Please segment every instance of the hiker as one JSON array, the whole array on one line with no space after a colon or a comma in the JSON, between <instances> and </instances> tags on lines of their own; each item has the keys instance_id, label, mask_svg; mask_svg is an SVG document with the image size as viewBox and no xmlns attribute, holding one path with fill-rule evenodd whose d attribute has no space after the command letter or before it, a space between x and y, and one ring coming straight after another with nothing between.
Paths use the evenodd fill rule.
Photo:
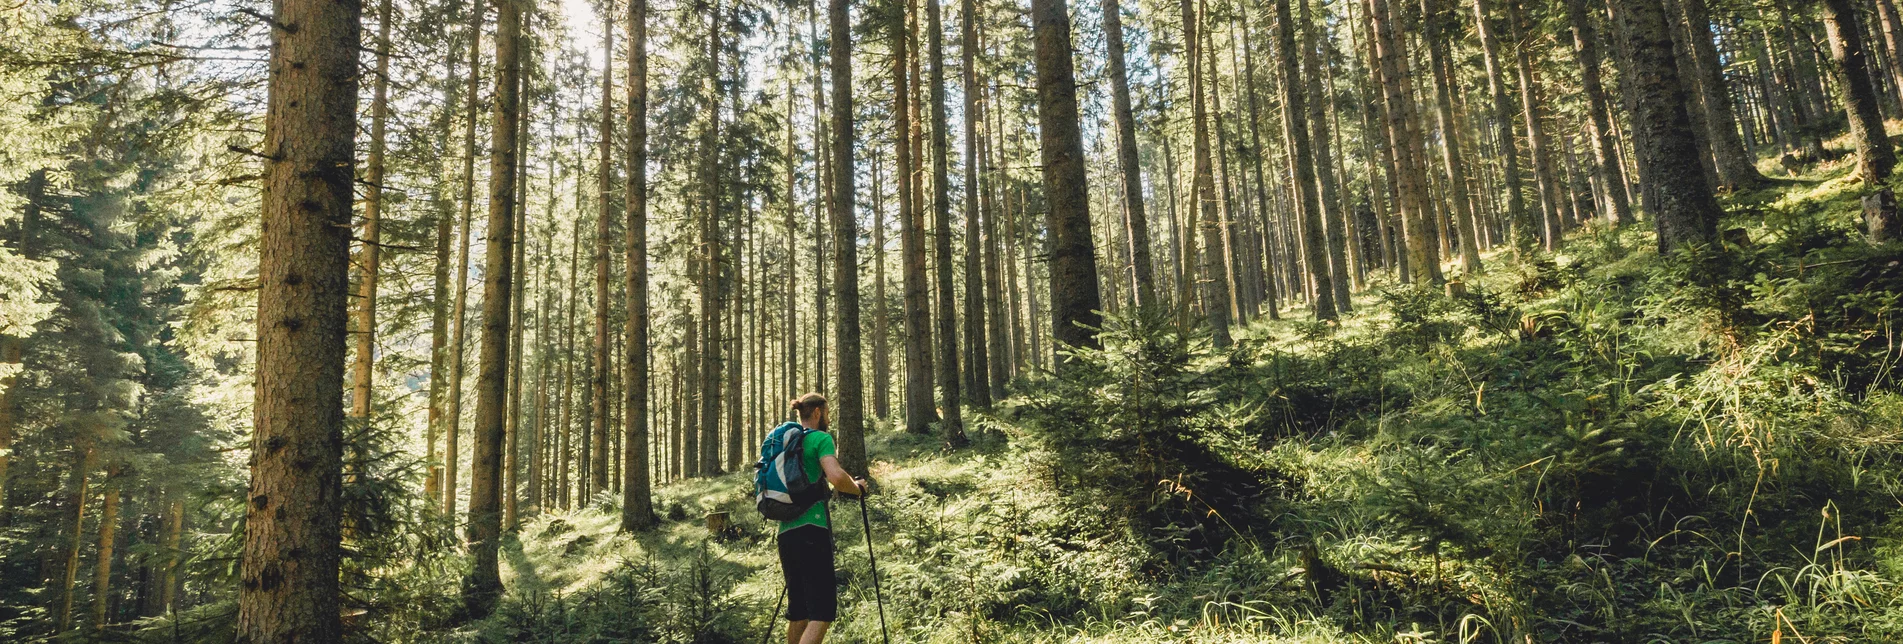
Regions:
<instances>
[{"instance_id":1,"label":"hiker","mask_svg":"<svg viewBox=\"0 0 1903 644\"><path fill-rule=\"evenodd\" d=\"M779 557L786 585L788 632L787 644L821 644L831 624L837 617L834 544L829 509L825 500L819 500L795 519L781 522L777 541ZM849 496L862 496L865 491L865 481L853 477L842 468L836 457L835 439L827 433L828 413L826 398L816 393L809 393L791 401L791 407L798 417L800 427L811 431L805 435L802 458L807 480L818 481L822 476L832 489Z\"/></svg>"}]
</instances>

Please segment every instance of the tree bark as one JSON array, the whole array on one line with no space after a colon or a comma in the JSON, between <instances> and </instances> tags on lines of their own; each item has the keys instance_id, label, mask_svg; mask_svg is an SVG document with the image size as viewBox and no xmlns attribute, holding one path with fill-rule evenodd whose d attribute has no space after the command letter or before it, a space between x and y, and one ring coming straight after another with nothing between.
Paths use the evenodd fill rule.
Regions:
<instances>
[{"instance_id":1,"label":"tree bark","mask_svg":"<svg viewBox=\"0 0 1903 644\"><path fill-rule=\"evenodd\" d=\"M1050 239L1050 286L1054 341L1058 347L1099 348L1096 329L1101 326L1098 273L1090 223L1085 162L1079 126L1067 0L1033 0L1031 6L1037 83L1040 148L1045 195L1048 203L1047 228ZM1059 359L1059 369L1071 360Z\"/></svg>"},{"instance_id":2,"label":"tree bark","mask_svg":"<svg viewBox=\"0 0 1903 644\"><path fill-rule=\"evenodd\" d=\"M1709 244L1715 240L1719 208L1698 161L1701 151L1694 137L1683 86L1680 81L1669 27L1662 5L1654 0L1612 0L1631 61L1631 69L1623 70L1636 100L1632 122L1643 184L1673 187L1656 192L1657 203L1653 213L1661 252L1668 252L1688 244Z\"/></svg>"},{"instance_id":3,"label":"tree bark","mask_svg":"<svg viewBox=\"0 0 1903 644\"><path fill-rule=\"evenodd\" d=\"M940 0L924 0L927 8L928 77L930 107L932 160L932 189L934 265L936 300L935 314L937 349L936 364L943 437L947 445L960 448L967 443L962 424L962 395L958 333L958 315L953 279L957 257L952 253L948 169L949 146L945 110L943 58L943 35Z\"/></svg>"},{"instance_id":4,"label":"tree bark","mask_svg":"<svg viewBox=\"0 0 1903 644\"><path fill-rule=\"evenodd\" d=\"M1693 80L1698 86L1717 172L1726 189L1735 191L1748 189L1762 183L1764 178L1755 167L1755 156L1745 146L1738 133L1736 118L1711 29L1711 20L1705 0L1677 0L1688 34L1687 42L1696 74Z\"/></svg>"},{"instance_id":5,"label":"tree bark","mask_svg":"<svg viewBox=\"0 0 1903 644\"><path fill-rule=\"evenodd\" d=\"M978 126L985 118L979 98L980 90L975 69L978 46L976 23L976 0L963 0L961 7L961 42L965 177L964 185L965 251L964 275L966 288L964 337L967 350L967 372L971 386L968 392L973 404L980 409L990 409L992 401L992 387L987 335L986 282L983 276L982 219L991 217L992 213L980 207L991 205L979 195L989 190L983 161L978 152Z\"/></svg>"},{"instance_id":6,"label":"tree bark","mask_svg":"<svg viewBox=\"0 0 1903 644\"><path fill-rule=\"evenodd\" d=\"M443 189L440 185L432 189L435 230L435 261L432 274L430 368L425 438L426 447L424 497L430 499L440 499L442 483L438 442L446 418L447 372L451 294L449 283L452 258L452 244L450 238L456 229L449 202L443 195ZM459 99L457 89L459 57L452 48L444 78L444 111L437 134L439 145L446 147L450 138L452 124ZM431 177L443 177L442 149L432 147L439 155L433 160Z\"/></svg>"},{"instance_id":7,"label":"tree bark","mask_svg":"<svg viewBox=\"0 0 1903 644\"><path fill-rule=\"evenodd\" d=\"M591 381L593 404L591 411L593 419L591 477L587 492L591 497L608 488L609 480L608 434L610 430L609 412L611 399L608 388L612 362L609 355L609 335L611 230L614 213L612 195L614 181L613 54L613 4L610 0L604 8L603 33L603 66L601 115L598 146L599 163L597 179L597 215L595 225L594 281L595 323L592 347L595 368Z\"/></svg>"},{"instance_id":8,"label":"tree bark","mask_svg":"<svg viewBox=\"0 0 1903 644\"><path fill-rule=\"evenodd\" d=\"M874 267L873 340L873 371L872 404L874 416L881 419L888 418L891 413L890 394L891 384L890 335L890 310L887 292L886 264L887 230L883 199L884 192L881 171L880 157L875 153L872 164L873 202L873 237L871 249Z\"/></svg>"},{"instance_id":9,"label":"tree bark","mask_svg":"<svg viewBox=\"0 0 1903 644\"><path fill-rule=\"evenodd\" d=\"M1422 8L1427 24L1426 34L1436 98L1436 114L1441 136L1443 163L1447 175L1449 196L1453 206L1452 216L1458 237L1462 273L1472 275L1482 270L1477 238L1472 227L1475 217L1475 207L1468 190L1465 162L1461 152L1461 132L1453 112L1453 71L1448 49L1453 17L1450 4L1442 4L1447 0L1423 0Z\"/></svg>"},{"instance_id":10,"label":"tree bark","mask_svg":"<svg viewBox=\"0 0 1903 644\"><path fill-rule=\"evenodd\" d=\"M1125 224L1130 241L1135 301L1140 308L1157 305L1141 169L1125 59L1125 48L1119 0L1103 0L1102 9L1108 54L1108 74L1111 80L1113 112L1117 134L1118 154L1125 208Z\"/></svg>"},{"instance_id":11,"label":"tree bark","mask_svg":"<svg viewBox=\"0 0 1903 644\"><path fill-rule=\"evenodd\" d=\"M60 607L57 614L56 634L64 633L72 629L73 625L77 575L85 536L84 523L90 499L90 481L97 457L96 439L82 438L82 445L77 447L78 459L72 472L68 503L72 518L64 554L63 571L60 584Z\"/></svg>"},{"instance_id":12,"label":"tree bark","mask_svg":"<svg viewBox=\"0 0 1903 644\"><path fill-rule=\"evenodd\" d=\"M1856 6L1849 0L1824 0L1827 34L1835 64L1834 75L1843 107L1848 116L1851 137L1859 156L1858 171L1866 186L1874 187L1889 177L1896 163L1895 155L1886 133L1875 88L1872 82L1862 36L1856 21Z\"/></svg>"},{"instance_id":13,"label":"tree bark","mask_svg":"<svg viewBox=\"0 0 1903 644\"><path fill-rule=\"evenodd\" d=\"M1183 23L1193 126L1193 197L1198 205L1190 210L1192 223L1187 227L1185 257L1195 257L1199 261L1192 281L1199 285L1205 314L1209 319L1214 343L1219 348L1227 348L1232 342L1227 291L1220 281L1221 231L1210 146L1209 117L1205 91L1202 37L1203 23L1194 0L1180 0ZM1197 253L1195 237L1199 232L1204 238L1204 253Z\"/></svg>"},{"instance_id":14,"label":"tree bark","mask_svg":"<svg viewBox=\"0 0 1903 644\"><path fill-rule=\"evenodd\" d=\"M1333 304L1339 312L1352 311L1351 295L1349 287L1351 281L1347 240L1349 236L1348 218L1336 179L1336 164L1330 142L1329 115L1332 82L1324 85L1324 65L1319 50L1329 45L1321 38L1311 13L1309 0L1302 0L1299 15L1303 33L1303 65L1306 71L1306 105L1311 147L1318 184L1319 205L1325 224L1325 238L1331 278L1330 283L1334 290Z\"/></svg>"},{"instance_id":15,"label":"tree bark","mask_svg":"<svg viewBox=\"0 0 1903 644\"><path fill-rule=\"evenodd\" d=\"M1501 180L1504 185L1506 211L1504 215L1509 227L1509 235L1516 249L1523 254L1531 250L1533 237L1533 223L1526 208L1518 145L1513 132L1513 109L1503 64L1499 51L1497 27L1492 18L1488 0L1474 0L1476 25L1482 46L1484 64L1491 101L1493 134L1499 146L1502 166Z\"/></svg>"},{"instance_id":16,"label":"tree bark","mask_svg":"<svg viewBox=\"0 0 1903 644\"><path fill-rule=\"evenodd\" d=\"M722 289L721 276L722 269L721 206L720 112L721 94L719 87L722 14L717 0L709 15L708 74L704 82L706 119L700 153L702 157L701 196L704 216L700 225L701 281L700 296L702 335L701 341L700 398L700 431L699 475L714 475L723 472L719 456L723 357L721 314Z\"/></svg>"},{"instance_id":17,"label":"tree bark","mask_svg":"<svg viewBox=\"0 0 1903 644\"><path fill-rule=\"evenodd\" d=\"M475 200L474 183L475 142L479 116L480 44L484 14L480 7L473 11L470 41L470 69L466 91L465 115L467 122L463 138L458 252L450 347L450 372L445 425L444 473L442 507L444 516L454 516L456 509L459 462L459 439L465 361L464 348L466 336L468 281L470 258L470 238Z\"/></svg>"},{"instance_id":18,"label":"tree bark","mask_svg":"<svg viewBox=\"0 0 1903 644\"><path fill-rule=\"evenodd\" d=\"M1405 52L1402 48L1403 36L1397 33L1394 15L1387 0L1369 0L1367 5L1373 29L1372 39L1376 48L1387 119L1396 170L1396 178L1409 272L1416 280L1430 284L1439 284L1443 279L1435 240L1437 227L1432 215L1419 132L1415 128L1415 108L1411 92Z\"/></svg>"},{"instance_id":19,"label":"tree bark","mask_svg":"<svg viewBox=\"0 0 1903 644\"><path fill-rule=\"evenodd\" d=\"M836 318L838 390L831 404L833 429L837 439L839 459L842 467L858 476L869 475L864 439L865 432L860 331L861 313L859 297L857 248L859 236L855 211L855 131L854 112L850 0L829 0L828 5L832 88L830 142L833 168L844 170L833 172L831 206L834 253L834 282L837 288L838 314Z\"/></svg>"},{"instance_id":20,"label":"tree bark","mask_svg":"<svg viewBox=\"0 0 1903 644\"><path fill-rule=\"evenodd\" d=\"M894 131L899 171L896 177L899 188L904 311L906 430L913 433L926 433L938 418L934 403L933 362L929 323L930 304L926 292L925 255L923 235L923 217L914 194L915 183L912 138L907 133L907 120L911 111L908 67L910 40L904 19L896 21L893 36L893 76L895 80Z\"/></svg>"},{"instance_id":21,"label":"tree bark","mask_svg":"<svg viewBox=\"0 0 1903 644\"><path fill-rule=\"evenodd\" d=\"M356 342L351 417L370 421L375 350L377 289L382 248L380 234L385 161L388 102L389 35L392 11L390 0L379 2L376 59L373 79L369 150L366 158L364 209L359 260L359 289L355 312Z\"/></svg>"},{"instance_id":22,"label":"tree bark","mask_svg":"<svg viewBox=\"0 0 1903 644\"><path fill-rule=\"evenodd\" d=\"M1309 127L1303 122L1308 115L1306 89L1300 66L1303 55L1296 49L1297 37L1289 0L1276 0L1274 7L1277 21L1277 52L1283 80L1281 86L1284 133L1296 199L1302 221L1304 261L1313 281L1315 292L1311 308L1316 320L1332 320L1337 318L1335 295L1326 252L1325 241Z\"/></svg>"},{"instance_id":23,"label":"tree bark","mask_svg":"<svg viewBox=\"0 0 1903 644\"><path fill-rule=\"evenodd\" d=\"M235 640L247 643L330 642L340 640L339 587L343 391L349 252L361 32L359 4L305 0L275 0L274 24L294 27L272 29L264 145L263 222L260 239L252 474L248 492Z\"/></svg>"},{"instance_id":24,"label":"tree bark","mask_svg":"<svg viewBox=\"0 0 1903 644\"><path fill-rule=\"evenodd\" d=\"M502 591L499 567L507 381L513 284L514 201L516 197L517 145L520 99L522 8L518 0L498 0L496 62L489 188L490 194L479 365L467 537L473 565L462 586L466 612L475 617L491 613Z\"/></svg>"},{"instance_id":25,"label":"tree bark","mask_svg":"<svg viewBox=\"0 0 1903 644\"><path fill-rule=\"evenodd\" d=\"M626 411L623 428L623 466L621 531L644 531L657 524L652 501L649 470L650 316L648 299L647 182L647 28L648 0L629 0L629 22L627 100L626 213L624 240L626 256L625 293L627 310L624 403Z\"/></svg>"},{"instance_id":26,"label":"tree bark","mask_svg":"<svg viewBox=\"0 0 1903 644\"><path fill-rule=\"evenodd\" d=\"M1575 57L1580 69L1582 94L1586 100L1590 131L1586 133L1594 155L1593 174L1602 188L1602 203L1608 222L1615 226L1633 219L1626 191L1626 179L1618 157L1610 121L1610 110L1601 78L1597 39L1583 0L1566 0L1566 9L1574 41Z\"/></svg>"},{"instance_id":27,"label":"tree bark","mask_svg":"<svg viewBox=\"0 0 1903 644\"><path fill-rule=\"evenodd\" d=\"M104 496L101 510L92 599L92 630L101 634L109 624L108 610L111 596L111 583L121 495L120 483L121 469L115 466L108 471L104 487Z\"/></svg>"}]
</instances>

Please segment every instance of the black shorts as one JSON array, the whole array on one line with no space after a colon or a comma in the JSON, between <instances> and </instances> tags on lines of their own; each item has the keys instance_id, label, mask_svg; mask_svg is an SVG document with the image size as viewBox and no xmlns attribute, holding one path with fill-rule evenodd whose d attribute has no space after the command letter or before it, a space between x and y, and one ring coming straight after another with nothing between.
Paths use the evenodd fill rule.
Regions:
<instances>
[{"instance_id":1,"label":"black shorts","mask_svg":"<svg viewBox=\"0 0 1903 644\"><path fill-rule=\"evenodd\" d=\"M833 536L831 530L814 525L805 525L780 533L777 540L778 553L786 584L787 621L817 621L832 622L837 620L837 598Z\"/></svg>"}]
</instances>

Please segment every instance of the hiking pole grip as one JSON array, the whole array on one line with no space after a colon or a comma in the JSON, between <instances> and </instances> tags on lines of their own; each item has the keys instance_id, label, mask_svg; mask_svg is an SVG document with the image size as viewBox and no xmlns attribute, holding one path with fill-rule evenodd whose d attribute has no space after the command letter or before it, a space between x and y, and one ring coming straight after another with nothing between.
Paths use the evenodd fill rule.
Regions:
<instances>
[{"instance_id":1,"label":"hiking pole grip","mask_svg":"<svg viewBox=\"0 0 1903 644\"><path fill-rule=\"evenodd\" d=\"M875 597L877 604L882 636L884 644L890 644L890 640L883 607L883 601L870 527L868 504L866 495L862 493L858 498L861 506L862 525L867 544L868 557L875 588Z\"/></svg>"}]
</instances>

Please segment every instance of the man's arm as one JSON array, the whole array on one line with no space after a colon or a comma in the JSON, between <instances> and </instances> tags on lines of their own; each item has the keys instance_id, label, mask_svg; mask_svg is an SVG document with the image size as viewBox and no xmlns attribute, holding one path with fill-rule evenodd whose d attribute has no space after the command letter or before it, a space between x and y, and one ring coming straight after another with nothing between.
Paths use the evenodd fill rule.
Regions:
<instances>
[{"instance_id":1,"label":"man's arm","mask_svg":"<svg viewBox=\"0 0 1903 644\"><path fill-rule=\"evenodd\" d=\"M843 469L834 455L821 456L820 462L824 476L835 490L853 496L858 496L864 494L864 482L860 479L856 479Z\"/></svg>"}]
</instances>

